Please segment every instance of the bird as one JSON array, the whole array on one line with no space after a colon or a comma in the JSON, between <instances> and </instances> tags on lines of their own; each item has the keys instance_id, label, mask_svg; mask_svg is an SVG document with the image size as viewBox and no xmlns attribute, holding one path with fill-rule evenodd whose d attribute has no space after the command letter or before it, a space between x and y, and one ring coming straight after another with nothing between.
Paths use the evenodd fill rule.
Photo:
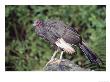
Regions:
<instances>
[{"instance_id":1,"label":"bird","mask_svg":"<svg viewBox=\"0 0 110 82\"><path fill-rule=\"evenodd\" d=\"M59 52L61 52L60 57L59 59L62 60L63 54L64 52L70 54L74 54L76 51L73 46L78 46L80 49L84 54L89 61L94 64L98 64L102 61L101 60L96 54L96 53L91 50L86 44L83 40L81 36L74 27L69 26L71 25L66 25L63 21L59 20L52 20L50 19L46 20L36 19L33 24L34 29L38 36L42 37L43 39L47 41L52 45L55 50L55 51L52 56L50 60L46 65L55 59L56 54Z\"/></svg>"}]
</instances>

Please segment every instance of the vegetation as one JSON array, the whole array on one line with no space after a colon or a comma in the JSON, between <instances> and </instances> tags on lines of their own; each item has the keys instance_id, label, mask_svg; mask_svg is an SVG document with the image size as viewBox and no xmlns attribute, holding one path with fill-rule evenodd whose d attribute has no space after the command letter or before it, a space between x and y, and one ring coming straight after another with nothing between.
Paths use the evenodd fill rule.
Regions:
<instances>
[{"instance_id":1,"label":"vegetation","mask_svg":"<svg viewBox=\"0 0 110 82\"><path fill-rule=\"evenodd\" d=\"M106 70L106 20L105 22L106 14L106 6L81 6L69 6L65 5L59 6L47 6L49 5L43 6L32 6L28 5L24 6L23 5L15 6L13 6L9 5L5 6L5 41L6 39L5 46L6 44L5 53L5 64L6 68L5 70L27 71L30 70L41 70L50 58L52 55L54 51L49 43L48 43L41 38L37 36L34 30L32 25L34 20L37 19L44 19L42 20L51 19L58 19L63 21L67 24L71 25L72 27L76 27L76 28L83 38L90 48L103 60L104 64L105 65L101 65L101 67L97 67L97 66L92 64L84 57L83 53L80 52L78 48L77 49L77 53L76 55L72 55L64 54L64 58L69 59L79 65L83 67L90 68L96 70Z\"/></svg>"}]
</instances>

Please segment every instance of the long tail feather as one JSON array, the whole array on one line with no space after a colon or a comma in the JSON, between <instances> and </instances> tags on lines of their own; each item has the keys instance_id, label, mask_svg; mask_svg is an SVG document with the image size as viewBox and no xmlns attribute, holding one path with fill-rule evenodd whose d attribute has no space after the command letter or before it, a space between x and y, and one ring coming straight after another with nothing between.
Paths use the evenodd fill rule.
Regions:
<instances>
[{"instance_id":1,"label":"long tail feather","mask_svg":"<svg viewBox=\"0 0 110 82\"><path fill-rule=\"evenodd\" d=\"M92 50L86 46L84 42L80 43L79 46L80 48L90 61L91 63L98 64L102 63L102 60L99 58L97 56L93 51L92 53Z\"/></svg>"}]
</instances>

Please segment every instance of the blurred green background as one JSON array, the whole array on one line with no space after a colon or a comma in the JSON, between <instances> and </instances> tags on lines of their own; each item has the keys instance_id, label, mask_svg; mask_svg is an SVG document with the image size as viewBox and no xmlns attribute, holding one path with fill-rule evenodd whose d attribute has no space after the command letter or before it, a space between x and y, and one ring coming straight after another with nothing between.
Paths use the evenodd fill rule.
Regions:
<instances>
[{"instance_id":1,"label":"blurred green background","mask_svg":"<svg viewBox=\"0 0 110 82\"><path fill-rule=\"evenodd\" d=\"M36 6L24 5L26 6L21 5L17 6L6 5L5 8L5 70L10 71L20 71L37 70L41 70L48 61L52 55L54 51L49 43L45 41L41 38L37 36L32 25L34 20L37 19L44 19L42 20L51 19L58 19L63 21L67 24L71 25L71 26L76 28L88 45L103 61L105 63L100 68L94 65L93 65L85 58L83 53L77 49L77 54L73 56L72 55L64 54L64 58L68 59L75 62L77 64L81 66L86 68L90 68L96 70L106 70L106 6L102 5L98 6L94 5L83 5L78 6L78 5L71 6L65 5L59 6L55 5L53 6L49 5L39 6L38 5Z\"/></svg>"}]
</instances>

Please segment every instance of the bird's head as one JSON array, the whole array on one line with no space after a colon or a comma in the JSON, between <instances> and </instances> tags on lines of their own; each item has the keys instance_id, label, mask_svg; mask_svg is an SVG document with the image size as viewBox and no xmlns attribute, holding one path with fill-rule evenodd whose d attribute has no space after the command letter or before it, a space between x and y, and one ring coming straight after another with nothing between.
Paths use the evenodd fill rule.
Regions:
<instances>
[{"instance_id":1,"label":"bird's head","mask_svg":"<svg viewBox=\"0 0 110 82\"><path fill-rule=\"evenodd\" d=\"M42 20L38 20L38 19L34 21L33 25L35 29L35 31L39 36L43 36L43 35L45 32L44 25L44 21Z\"/></svg>"},{"instance_id":2,"label":"bird's head","mask_svg":"<svg viewBox=\"0 0 110 82\"><path fill-rule=\"evenodd\" d=\"M34 21L33 25L35 28L36 29L42 28L44 25L44 21L42 20L38 20L38 19Z\"/></svg>"}]
</instances>

